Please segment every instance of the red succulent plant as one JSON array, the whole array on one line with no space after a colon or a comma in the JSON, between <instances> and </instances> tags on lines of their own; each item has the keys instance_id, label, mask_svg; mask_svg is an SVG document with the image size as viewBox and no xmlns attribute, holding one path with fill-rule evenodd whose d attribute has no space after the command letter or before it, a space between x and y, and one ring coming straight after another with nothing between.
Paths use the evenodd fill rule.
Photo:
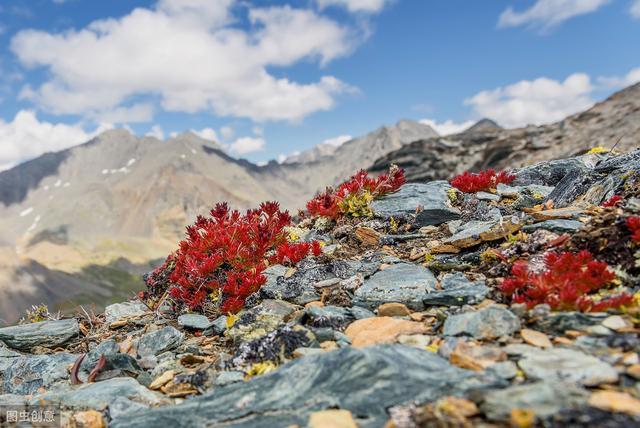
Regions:
<instances>
[{"instance_id":1,"label":"red succulent plant","mask_svg":"<svg viewBox=\"0 0 640 428\"><path fill-rule=\"evenodd\" d=\"M250 210L243 214L236 210L231 211L226 203L217 204L208 217L199 216L194 224L187 227L187 236L179 245L179 249L167 258L164 265L154 271L147 280L150 291L168 271L169 293L176 301L193 309L202 308L207 299L218 302L221 312L236 312L243 308L247 296L259 290L267 279L262 273L268 264L268 259L278 263L295 264L312 252L316 255L320 254L319 243L291 243L287 241L288 232L284 229L291 224L291 217L287 211L281 211L277 202L264 202L258 209Z\"/></svg>"},{"instance_id":2,"label":"red succulent plant","mask_svg":"<svg viewBox=\"0 0 640 428\"><path fill-rule=\"evenodd\" d=\"M548 252L545 257L545 269L541 272L531 272L526 261L517 261L513 266L511 272L513 276L504 280L500 288L504 294L511 297L514 303L524 303L529 307L544 303L549 304L552 309L559 310L601 311L630 304L632 300L632 295L623 293L598 300L590 294L608 286L615 278L615 274L611 271L605 262L594 260L592 254L585 250L578 253L567 252L563 253Z\"/></svg>"},{"instance_id":3,"label":"red succulent plant","mask_svg":"<svg viewBox=\"0 0 640 428\"><path fill-rule=\"evenodd\" d=\"M509 184L515 180L516 176L506 171L502 171L497 174L494 169L490 169L477 173L473 173L468 171L458 175L451 179L450 183L452 186L465 193L473 193L481 191L487 191L496 188L498 184Z\"/></svg>"},{"instance_id":4,"label":"red succulent plant","mask_svg":"<svg viewBox=\"0 0 640 428\"><path fill-rule=\"evenodd\" d=\"M363 196L366 194L375 199L386 194L392 193L398 190L406 181L403 170L394 165L390 169L388 174L383 174L375 178L369 177L368 173L364 170L360 170L349 179L341 184L335 189L328 187L305 205L311 216L321 216L330 218L335 220L346 214L347 212L343 203L347 198L355 196Z\"/></svg>"}]
</instances>

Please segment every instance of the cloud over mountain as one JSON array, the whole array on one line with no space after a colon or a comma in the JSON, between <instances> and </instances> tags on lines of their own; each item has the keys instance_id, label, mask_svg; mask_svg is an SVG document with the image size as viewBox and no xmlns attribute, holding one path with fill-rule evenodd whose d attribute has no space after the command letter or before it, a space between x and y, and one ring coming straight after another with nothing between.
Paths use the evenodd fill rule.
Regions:
<instances>
[{"instance_id":1,"label":"cloud over mountain","mask_svg":"<svg viewBox=\"0 0 640 428\"><path fill-rule=\"evenodd\" d=\"M96 20L82 29L57 32L23 29L12 38L11 48L21 64L32 69L45 69L51 76L38 87L24 86L21 98L33 101L38 107L55 114L71 114L94 118L107 117L124 120L132 110L139 121L151 121L153 113L145 107L150 100L158 101L165 111L192 113L204 111L218 115L249 118L256 121L277 120L297 121L314 112L332 108L339 94L349 90L349 85L330 75L322 75L314 82L300 82L273 74L269 68L291 66L304 60L325 64L352 51L359 39L358 32L311 9L299 9L288 6L255 7L231 0L212 1L198 0L161 0L153 8L136 8L124 17Z\"/></svg>"}]
</instances>

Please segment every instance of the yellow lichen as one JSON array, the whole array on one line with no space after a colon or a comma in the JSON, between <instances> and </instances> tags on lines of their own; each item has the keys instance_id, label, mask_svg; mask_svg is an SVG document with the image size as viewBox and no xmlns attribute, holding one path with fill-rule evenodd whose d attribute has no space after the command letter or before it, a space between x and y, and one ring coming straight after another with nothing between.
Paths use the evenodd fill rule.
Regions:
<instances>
[{"instance_id":1,"label":"yellow lichen","mask_svg":"<svg viewBox=\"0 0 640 428\"><path fill-rule=\"evenodd\" d=\"M398 229L398 224L394 217L391 217L390 220L390 226L391 230L393 233L397 233Z\"/></svg>"},{"instance_id":2,"label":"yellow lichen","mask_svg":"<svg viewBox=\"0 0 640 428\"><path fill-rule=\"evenodd\" d=\"M266 362L256 363L252 364L246 372L245 375L245 379L249 379L253 377L263 375L277 369L277 365L271 361L264 361Z\"/></svg>"},{"instance_id":3,"label":"yellow lichen","mask_svg":"<svg viewBox=\"0 0 640 428\"><path fill-rule=\"evenodd\" d=\"M239 316L235 314L231 313L228 313L227 316L226 321L226 325L227 329L229 329L233 327L235 323L239 318Z\"/></svg>"},{"instance_id":4,"label":"yellow lichen","mask_svg":"<svg viewBox=\"0 0 640 428\"><path fill-rule=\"evenodd\" d=\"M586 153L589 154L595 154L606 153L610 151L610 150L602 146L597 146L592 148Z\"/></svg>"}]
</instances>

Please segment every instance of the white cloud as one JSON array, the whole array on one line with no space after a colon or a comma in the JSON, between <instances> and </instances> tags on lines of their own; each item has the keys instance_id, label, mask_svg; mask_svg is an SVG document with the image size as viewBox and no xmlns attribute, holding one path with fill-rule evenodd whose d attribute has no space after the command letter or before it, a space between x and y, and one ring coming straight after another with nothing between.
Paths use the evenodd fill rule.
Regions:
<instances>
[{"instance_id":1,"label":"white cloud","mask_svg":"<svg viewBox=\"0 0 640 428\"><path fill-rule=\"evenodd\" d=\"M353 12L376 13L381 11L390 1L388 0L317 0L319 7L324 8L331 6L338 6L346 8L348 11Z\"/></svg>"},{"instance_id":2,"label":"white cloud","mask_svg":"<svg viewBox=\"0 0 640 428\"><path fill-rule=\"evenodd\" d=\"M0 119L0 170L6 169L24 160L38 156L46 152L58 151L87 141L99 133L111 127L110 125L101 125L91 132L87 132L79 125L54 124L39 120L33 111L23 110L17 113L11 122L6 122Z\"/></svg>"},{"instance_id":3,"label":"white cloud","mask_svg":"<svg viewBox=\"0 0 640 428\"><path fill-rule=\"evenodd\" d=\"M228 148L231 153L238 155L244 155L250 153L264 150L266 145L266 141L261 138L246 137L242 137L237 139L232 143L230 144Z\"/></svg>"},{"instance_id":4,"label":"white cloud","mask_svg":"<svg viewBox=\"0 0 640 428\"><path fill-rule=\"evenodd\" d=\"M629 11L632 17L638 19L640 19L640 0L634 0Z\"/></svg>"},{"instance_id":5,"label":"white cloud","mask_svg":"<svg viewBox=\"0 0 640 428\"><path fill-rule=\"evenodd\" d=\"M152 126L150 130L145 134L147 136L154 137L160 140L164 140L164 133L161 127L162 126L155 124L157 125Z\"/></svg>"},{"instance_id":6,"label":"white cloud","mask_svg":"<svg viewBox=\"0 0 640 428\"><path fill-rule=\"evenodd\" d=\"M439 135L444 136L459 133L467 129L476 122L470 121L466 121L458 123L451 120L446 120L440 123L432 119L424 119L419 121L421 123L429 126L435 130Z\"/></svg>"},{"instance_id":7,"label":"white cloud","mask_svg":"<svg viewBox=\"0 0 640 428\"><path fill-rule=\"evenodd\" d=\"M204 129L197 131L198 130L193 130L194 133L200 137L206 140L218 142L218 137L216 131L212 128L204 128Z\"/></svg>"},{"instance_id":8,"label":"white cloud","mask_svg":"<svg viewBox=\"0 0 640 428\"><path fill-rule=\"evenodd\" d=\"M351 140L354 138L350 135L342 135L335 137L324 140L322 144L338 147L345 143L346 142Z\"/></svg>"},{"instance_id":9,"label":"white cloud","mask_svg":"<svg viewBox=\"0 0 640 428\"><path fill-rule=\"evenodd\" d=\"M520 12L515 11L510 7L503 11L499 18L498 27L512 27L525 25L542 30L548 30L559 25L567 20L577 16L594 12L609 2L611 0L538 0L530 8Z\"/></svg>"},{"instance_id":10,"label":"white cloud","mask_svg":"<svg viewBox=\"0 0 640 428\"><path fill-rule=\"evenodd\" d=\"M640 67L633 69L623 76L604 76L597 78L598 82L606 87L611 88L620 88L632 85L636 83L640 82Z\"/></svg>"},{"instance_id":11,"label":"white cloud","mask_svg":"<svg viewBox=\"0 0 640 428\"><path fill-rule=\"evenodd\" d=\"M264 130L262 127L258 126L254 126L252 129L253 134L259 136L263 136L264 134Z\"/></svg>"},{"instance_id":12,"label":"white cloud","mask_svg":"<svg viewBox=\"0 0 640 428\"><path fill-rule=\"evenodd\" d=\"M472 106L477 115L493 119L501 125L507 127L516 127L528 124L542 124L560 120L571 114L584 110L592 106L594 102L591 96L593 89L589 75L581 73L576 73L569 76L563 82L543 77L530 81L525 80L503 87L482 91L465 101L466 105Z\"/></svg>"},{"instance_id":13,"label":"white cloud","mask_svg":"<svg viewBox=\"0 0 640 428\"><path fill-rule=\"evenodd\" d=\"M233 128L229 126L223 126L220 130L221 135L224 140L230 140L235 136L235 132Z\"/></svg>"},{"instance_id":14,"label":"white cloud","mask_svg":"<svg viewBox=\"0 0 640 428\"><path fill-rule=\"evenodd\" d=\"M140 123L149 122L153 119L154 111L153 105L149 103L140 103L127 107L125 106L116 108L109 111L88 115L96 121L100 123L111 123L115 124L134 123Z\"/></svg>"},{"instance_id":15,"label":"white cloud","mask_svg":"<svg viewBox=\"0 0 640 428\"><path fill-rule=\"evenodd\" d=\"M137 8L122 18L97 20L82 29L53 33L37 30L23 30L12 38L11 49L22 65L33 69L46 68L50 77L37 88L25 88L22 95L47 111L56 114L75 114L98 117L123 107L128 100L158 99L164 110L192 113L206 111L222 116L246 117L256 121L279 120L297 121L314 112L332 109L337 95L349 91L351 87L332 76L326 75L311 83L301 83L269 74L268 67L287 67L304 60L315 60L322 64L349 54L362 38L358 31L309 9L297 9L287 6L258 8L233 0L160 0L153 8ZM233 16L232 12L248 7L248 27L235 25L244 15Z\"/></svg>"}]
</instances>

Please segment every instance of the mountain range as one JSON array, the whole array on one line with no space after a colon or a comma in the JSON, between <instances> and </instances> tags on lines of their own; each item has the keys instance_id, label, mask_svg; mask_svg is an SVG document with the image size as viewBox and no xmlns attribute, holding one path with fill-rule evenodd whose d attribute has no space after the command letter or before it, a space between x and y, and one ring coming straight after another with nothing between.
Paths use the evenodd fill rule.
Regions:
<instances>
[{"instance_id":1,"label":"mountain range","mask_svg":"<svg viewBox=\"0 0 640 428\"><path fill-rule=\"evenodd\" d=\"M464 170L516 167L541 160L573 155L597 146L616 147L623 151L631 148L631 137L640 131L640 84L619 92L588 110L553 124L504 130L486 118L460 134L439 136L429 125L403 119L393 126L384 126L364 136L330 147L319 146L289 158L281 163L272 161L262 166L229 157L217 143L186 133L165 141L150 137L139 138L122 129L107 131L86 143L60 152L46 154L0 173L0 306L1 322L13 322L31 305L46 302L53 308L63 309L80 304L95 304L98 308L127 297L143 286L139 276L173 250L184 233L184 227L219 201L226 201L235 208L245 209L265 200L278 200L283 207L293 210L303 207L305 202L325 186L336 184L362 167L378 174L394 163L404 168L410 181L445 179Z\"/></svg>"}]
</instances>

